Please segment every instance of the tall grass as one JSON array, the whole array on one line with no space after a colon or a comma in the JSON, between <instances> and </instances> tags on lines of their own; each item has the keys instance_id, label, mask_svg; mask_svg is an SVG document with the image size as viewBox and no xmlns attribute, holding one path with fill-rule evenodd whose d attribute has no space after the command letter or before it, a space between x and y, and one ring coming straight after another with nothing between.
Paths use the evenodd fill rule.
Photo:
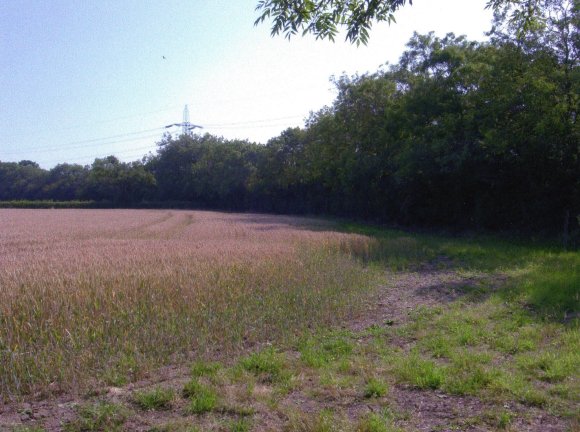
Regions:
<instances>
[{"instance_id":1,"label":"tall grass","mask_svg":"<svg viewBox=\"0 0 580 432\"><path fill-rule=\"evenodd\" d=\"M371 241L364 242L364 247L356 248L356 255L367 263L373 263L396 270L418 267L427 263L439 265L463 272L475 273L489 277L502 277L508 281L504 294L512 297L516 296L542 318L561 320L580 319L580 252L564 250L555 244L503 239L497 236L451 237L436 235L406 233L399 231L352 224L346 224L341 227L346 232L355 233L370 237Z\"/></svg>"},{"instance_id":2,"label":"tall grass","mask_svg":"<svg viewBox=\"0 0 580 432\"><path fill-rule=\"evenodd\" d=\"M56 386L68 390L79 390L96 381L119 385L139 377L147 369L211 350L233 350L241 346L267 340L282 342L313 327L336 323L361 309L365 297L373 286L371 273L363 271L355 252L371 240L366 236L332 232L319 222L288 218L251 215L229 215L207 212L92 210L0 210L0 390L6 398ZM308 228L311 223L318 224L316 232Z\"/></svg>"}]
</instances>

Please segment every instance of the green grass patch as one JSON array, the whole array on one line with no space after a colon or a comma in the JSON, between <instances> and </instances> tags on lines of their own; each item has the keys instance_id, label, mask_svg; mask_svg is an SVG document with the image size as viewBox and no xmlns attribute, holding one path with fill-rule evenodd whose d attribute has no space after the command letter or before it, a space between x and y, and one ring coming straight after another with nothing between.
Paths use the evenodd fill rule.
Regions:
<instances>
[{"instance_id":1,"label":"green grass patch","mask_svg":"<svg viewBox=\"0 0 580 432\"><path fill-rule=\"evenodd\" d=\"M349 332L330 332L332 333L320 335L317 337L311 337L301 342L298 347L300 354L301 361L310 367L319 368L329 364L348 357L353 351L352 336Z\"/></svg>"},{"instance_id":2,"label":"green grass patch","mask_svg":"<svg viewBox=\"0 0 580 432\"><path fill-rule=\"evenodd\" d=\"M99 402L94 404L83 405L79 407L77 412L78 418L65 424L63 428L65 432L109 431L113 432L123 430L123 425L127 419L130 413L126 408L121 405L105 402Z\"/></svg>"},{"instance_id":3,"label":"green grass patch","mask_svg":"<svg viewBox=\"0 0 580 432\"><path fill-rule=\"evenodd\" d=\"M388 391L388 384L380 379L374 377L370 377L366 382L363 394L365 398L378 398L382 397L386 395Z\"/></svg>"},{"instance_id":4,"label":"green grass patch","mask_svg":"<svg viewBox=\"0 0 580 432\"><path fill-rule=\"evenodd\" d=\"M175 395L173 389L162 388L158 387L150 390L141 391L134 393L134 401L142 410L162 410L170 408Z\"/></svg>"},{"instance_id":5,"label":"green grass patch","mask_svg":"<svg viewBox=\"0 0 580 432\"><path fill-rule=\"evenodd\" d=\"M203 384L196 378L192 378L184 387L182 393L184 397L189 399L190 401L188 408L188 412L195 414L200 414L214 410L217 406L218 396L215 390L209 386Z\"/></svg>"},{"instance_id":6,"label":"green grass patch","mask_svg":"<svg viewBox=\"0 0 580 432\"><path fill-rule=\"evenodd\" d=\"M172 421L162 425L151 428L146 432L201 432L201 429L197 425L192 425L190 421L186 420L178 420L176 421Z\"/></svg>"},{"instance_id":7,"label":"green grass patch","mask_svg":"<svg viewBox=\"0 0 580 432\"><path fill-rule=\"evenodd\" d=\"M580 253L569 252L550 255L531 266L523 277L518 288L525 295L528 302L533 306L536 311L544 316L557 320L569 319L575 320L578 325L578 318L577 314L580 310Z\"/></svg>"},{"instance_id":8,"label":"green grass patch","mask_svg":"<svg viewBox=\"0 0 580 432\"><path fill-rule=\"evenodd\" d=\"M247 432L251 431L252 423L249 419L243 418L242 419L238 419L230 421L228 425L228 431L231 432Z\"/></svg>"},{"instance_id":9,"label":"green grass patch","mask_svg":"<svg viewBox=\"0 0 580 432\"><path fill-rule=\"evenodd\" d=\"M191 366L190 370L193 377L214 377L222 367L221 363L217 362L208 362L201 360L199 360L194 362Z\"/></svg>"},{"instance_id":10,"label":"green grass patch","mask_svg":"<svg viewBox=\"0 0 580 432\"><path fill-rule=\"evenodd\" d=\"M445 368L437 364L435 361L426 359L416 354L412 354L408 356L401 356L395 366L394 372L396 376L400 381L408 383L420 389L439 389L443 384L446 377L446 372Z\"/></svg>"},{"instance_id":11,"label":"green grass patch","mask_svg":"<svg viewBox=\"0 0 580 432\"><path fill-rule=\"evenodd\" d=\"M272 347L270 347L259 352L255 352L244 358L240 359L239 364L241 368L254 375L263 383L280 383L288 381L290 379L291 375L286 368L286 365L284 355L278 352Z\"/></svg>"},{"instance_id":12,"label":"green grass patch","mask_svg":"<svg viewBox=\"0 0 580 432\"><path fill-rule=\"evenodd\" d=\"M354 430L357 432L402 432L402 429L395 426L391 417L388 412L383 411L382 413L371 413L361 418L356 426Z\"/></svg>"},{"instance_id":13,"label":"green grass patch","mask_svg":"<svg viewBox=\"0 0 580 432\"><path fill-rule=\"evenodd\" d=\"M514 400L530 406L546 408L565 414L571 412L577 393L577 370L580 363L580 333L575 325L554 322L545 315L540 316L533 310L529 310L518 291L512 296L500 291L493 291L485 300L474 303L460 300L452 304L445 310L416 312L410 324L400 330L400 335L408 340L413 348L410 354L392 351L386 356L386 360L394 365L392 369L398 380L423 389L439 389L451 394L476 396L488 399L504 401ZM504 289L513 290L513 286L509 285Z\"/></svg>"},{"instance_id":14,"label":"green grass patch","mask_svg":"<svg viewBox=\"0 0 580 432\"><path fill-rule=\"evenodd\" d=\"M316 413L310 413L294 410L287 413L288 421L283 429L288 432L346 432L351 430L351 426L347 419L342 416L337 415L332 409L324 409Z\"/></svg>"}]
</instances>

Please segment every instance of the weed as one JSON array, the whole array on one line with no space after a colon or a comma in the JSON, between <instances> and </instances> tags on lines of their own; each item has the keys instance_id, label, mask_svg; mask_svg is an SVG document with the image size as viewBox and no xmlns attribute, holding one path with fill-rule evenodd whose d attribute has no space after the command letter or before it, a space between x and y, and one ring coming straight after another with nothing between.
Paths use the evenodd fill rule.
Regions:
<instances>
[{"instance_id":1,"label":"weed","mask_svg":"<svg viewBox=\"0 0 580 432\"><path fill-rule=\"evenodd\" d=\"M400 432L401 430L393 425L392 420L388 417L374 413L371 413L361 418L356 426L355 432Z\"/></svg>"},{"instance_id":2,"label":"weed","mask_svg":"<svg viewBox=\"0 0 580 432\"><path fill-rule=\"evenodd\" d=\"M557 354L554 352L534 352L521 355L516 358L517 365L523 370L533 376L543 381L555 383L563 381L574 374L580 362L580 353L576 352L574 353L560 352Z\"/></svg>"},{"instance_id":3,"label":"weed","mask_svg":"<svg viewBox=\"0 0 580 432\"><path fill-rule=\"evenodd\" d=\"M146 432L201 432L200 428L194 425L192 425L190 421L184 420L180 420L176 421L173 421L160 426L156 426L151 428Z\"/></svg>"},{"instance_id":4,"label":"weed","mask_svg":"<svg viewBox=\"0 0 580 432\"><path fill-rule=\"evenodd\" d=\"M163 425L154 427L148 430L147 432L201 432L200 428L194 425L191 425L189 421L183 420L177 421L167 423Z\"/></svg>"},{"instance_id":5,"label":"weed","mask_svg":"<svg viewBox=\"0 0 580 432\"><path fill-rule=\"evenodd\" d=\"M388 385L383 381L376 378L371 378L367 380L364 391L364 398L378 398L382 397L386 395L388 390Z\"/></svg>"},{"instance_id":6,"label":"weed","mask_svg":"<svg viewBox=\"0 0 580 432\"><path fill-rule=\"evenodd\" d=\"M192 378L184 387L183 392L183 396L191 400L187 411L194 414L200 414L214 410L216 408L218 399L217 394L213 389L199 382L196 378Z\"/></svg>"},{"instance_id":7,"label":"weed","mask_svg":"<svg viewBox=\"0 0 580 432\"><path fill-rule=\"evenodd\" d=\"M497 422L497 427L501 429L507 429L510 425L512 422L513 416L514 415L509 412L505 411L498 413Z\"/></svg>"},{"instance_id":8,"label":"weed","mask_svg":"<svg viewBox=\"0 0 580 432\"><path fill-rule=\"evenodd\" d=\"M340 374L329 368L321 369L319 373L319 382L321 386L328 388L339 391L346 389L352 388L355 384L355 377L353 376Z\"/></svg>"},{"instance_id":9,"label":"weed","mask_svg":"<svg viewBox=\"0 0 580 432\"><path fill-rule=\"evenodd\" d=\"M192 377L199 377L208 376L212 377L215 376L221 367L221 364L218 362L207 362L199 360L192 364L191 369L190 368Z\"/></svg>"},{"instance_id":10,"label":"weed","mask_svg":"<svg viewBox=\"0 0 580 432\"><path fill-rule=\"evenodd\" d=\"M271 347L259 352L253 353L246 357L241 359L239 363L243 369L253 374L259 378L262 383L273 383L286 382L290 379L290 375L285 369L284 356L278 353L274 348Z\"/></svg>"},{"instance_id":11,"label":"weed","mask_svg":"<svg viewBox=\"0 0 580 432\"><path fill-rule=\"evenodd\" d=\"M351 335L344 332L336 332L314 338L308 338L299 345L299 350L301 354L301 359L307 366L318 368L338 360L343 359L351 354L353 347L349 339Z\"/></svg>"},{"instance_id":12,"label":"weed","mask_svg":"<svg viewBox=\"0 0 580 432\"><path fill-rule=\"evenodd\" d=\"M83 405L78 408L78 418L64 425L64 431L69 432L102 431L118 431L122 430L122 426L129 414L128 410L124 407L120 405L106 402L101 402L91 405Z\"/></svg>"},{"instance_id":13,"label":"weed","mask_svg":"<svg viewBox=\"0 0 580 432\"><path fill-rule=\"evenodd\" d=\"M234 404L228 404L220 407L220 412L232 415L244 417L248 417L254 415L256 411L252 407Z\"/></svg>"},{"instance_id":14,"label":"weed","mask_svg":"<svg viewBox=\"0 0 580 432\"><path fill-rule=\"evenodd\" d=\"M331 409L324 409L317 413L308 413L300 411L291 411L288 415L288 421L285 426L284 430L288 432L344 432L350 430L350 423L343 417L339 417Z\"/></svg>"},{"instance_id":15,"label":"weed","mask_svg":"<svg viewBox=\"0 0 580 432\"><path fill-rule=\"evenodd\" d=\"M547 403L548 399L545 392L530 386L517 392L517 394L519 401L526 405L540 407L544 407Z\"/></svg>"},{"instance_id":16,"label":"weed","mask_svg":"<svg viewBox=\"0 0 580 432\"><path fill-rule=\"evenodd\" d=\"M445 390L451 393L460 395L467 394L475 395L476 394L493 382L493 374L481 367L476 367L472 369L449 368L447 375L447 378L444 387Z\"/></svg>"},{"instance_id":17,"label":"weed","mask_svg":"<svg viewBox=\"0 0 580 432\"><path fill-rule=\"evenodd\" d=\"M434 361L424 359L416 355L412 355L406 358L401 358L395 368L395 373L400 380L407 382L419 388L439 389L443 384L446 376L445 371L442 367L438 366Z\"/></svg>"},{"instance_id":18,"label":"weed","mask_svg":"<svg viewBox=\"0 0 580 432\"><path fill-rule=\"evenodd\" d=\"M171 389L156 388L148 391L135 392L134 399L135 403L143 410L152 410L169 409L174 398L174 391Z\"/></svg>"},{"instance_id":19,"label":"weed","mask_svg":"<svg viewBox=\"0 0 580 432\"><path fill-rule=\"evenodd\" d=\"M231 421L228 426L228 430L231 432L246 432L250 431L251 427L251 423L248 419L242 418L243 419L239 419Z\"/></svg>"}]
</instances>

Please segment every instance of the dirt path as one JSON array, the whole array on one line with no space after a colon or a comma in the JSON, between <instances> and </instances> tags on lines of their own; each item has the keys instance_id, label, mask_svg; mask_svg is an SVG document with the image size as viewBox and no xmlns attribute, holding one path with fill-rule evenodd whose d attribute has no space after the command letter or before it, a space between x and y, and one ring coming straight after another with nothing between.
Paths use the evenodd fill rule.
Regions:
<instances>
[{"instance_id":1,"label":"dirt path","mask_svg":"<svg viewBox=\"0 0 580 432\"><path fill-rule=\"evenodd\" d=\"M466 396L452 396L439 391L418 390L406 385L393 385L383 400L369 401L355 391L321 392L314 395L308 389L308 375L297 377L303 381L299 388L277 398L272 397L274 390L267 384L253 386L252 391L252 430L283 430L289 419L289 412L300 412L308 419L327 408L338 409L349 419L353 421L368 413L377 412L383 402L399 413L395 423L406 430L421 431L483 431L499 429L483 421L473 421L499 409L496 403ZM0 431L25 430L33 431L34 426L42 425L44 431L63 431L62 425L77 418L77 407L97 400L126 405L131 411L121 430L136 431L186 431L186 424L196 424L204 430L231 430L227 419L241 417L231 407L248 400L248 389L243 385L231 385L222 390L230 402L230 408L214 413L199 416L186 414L186 400L177 398L167 410L143 412L132 403L135 391L159 386L173 388L178 395L190 376L188 367L167 367L158 371L151 378L120 388L106 388L88 397L63 395L50 399L0 405ZM443 306L477 287L484 279L484 275L461 275L439 262L413 271L387 274L387 283L379 290L378 301L370 303L365 315L344 325L347 329L359 332L375 325L401 326L408 322L414 311L422 307ZM568 430L563 420L544 411L515 403L510 403L502 407L518 415L508 430L545 432ZM308 431L308 421L304 419L303 430ZM502 278L497 278L494 283L501 286ZM290 358L297 353L287 353ZM165 430L158 425L166 425Z\"/></svg>"}]
</instances>

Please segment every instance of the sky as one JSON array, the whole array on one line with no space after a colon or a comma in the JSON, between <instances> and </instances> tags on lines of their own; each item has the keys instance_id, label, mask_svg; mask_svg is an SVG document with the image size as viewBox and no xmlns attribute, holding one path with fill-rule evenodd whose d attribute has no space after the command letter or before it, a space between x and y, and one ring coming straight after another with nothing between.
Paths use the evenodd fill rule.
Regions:
<instances>
[{"instance_id":1,"label":"sky","mask_svg":"<svg viewBox=\"0 0 580 432\"><path fill-rule=\"evenodd\" d=\"M88 1L56 0L1 0L0 5L0 161L33 160L48 169L60 163L91 164L95 158L113 154L123 161L139 160L149 152L155 153L156 145L166 131L179 131L164 126L182 121L184 106L188 106L190 122L204 127L197 132L264 143L289 127L301 127L310 113L332 103L336 93L330 78L335 76L371 73L388 63L397 62L413 32L425 33L432 31L441 36L449 32L466 35L473 40L483 40L491 22L491 12L485 9L486 0L414 0L413 5L397 11L395 24L380 23L373 26L368 46L356 46L337 38L335 42L317 40L313 37L270 37L270 22L255 26L257 0L110 0Z\"/></svg>"}]
</instances>

